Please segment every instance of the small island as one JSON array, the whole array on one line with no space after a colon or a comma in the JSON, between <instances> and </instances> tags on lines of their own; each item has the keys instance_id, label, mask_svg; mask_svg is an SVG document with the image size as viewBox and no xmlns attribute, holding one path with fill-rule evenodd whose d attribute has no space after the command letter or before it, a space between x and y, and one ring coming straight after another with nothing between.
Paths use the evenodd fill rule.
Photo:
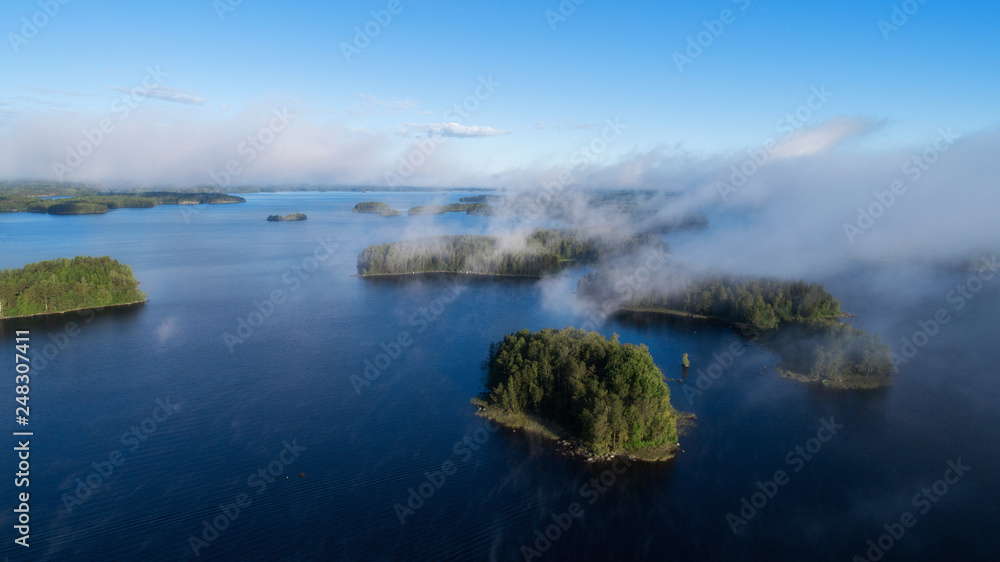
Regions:
<instances>
[{"instance_id":1,"label":"small island","mask_svg":"<svg viewBox=\"0 0 1000 562\"><path fill-rule=\"evenodd\" d=\"M307 215L300 213L293 213L282 216L280 215L269 215L266 220L271 222L280 221L302 221L307 220Z\"/></svg>"},{"instance_id":2,"label":"small island","mask_svg":"<svg viewBox=\"0 0 1000 562\"><path fill-rule=\"evenodd\" d=\"M356 213L377 214L384 217L389 216L399 216L402 214L397 210L392 208L384 202L362 202L355 205L352 211Z\"/></svg>"},{"instance_id":3,"label":"small island","mask_svg":"<svg viewBox=\"0 0 1000 562\"><path fill-rule=\"evenodd\" d=\"M784 362L776 370L781 375L794 380L821 383L826 386L845 389L871 389L891 384L892 363L889 347L878 337L840 321L849 315L840 311L840 303L820 285L798 281L726 276L703 278L672 291L657 289L634 295L620 304L620 312L644 314L666 314L698 319L719 321L742 329L744 334L781 356ZM602 268L589 273L577 284L580 297L607 302L618 282L618 272Z\"/></svg>"},{"instance_id":4,"label":"small island","mask_svg":"<svg viewBox=\"0 0 1000 562\"><path fill-rule=\"evenodd\" d=\"M507 336L498 344L491 344L488 360L487 393L473 401L479 408L477 414L510 428L525 430L583 450L590 461L621 455L640 460L667 460L673 458L678 448L678 415L670 403L670 390L645 345L621 344L615 335L610 341L599 333L567 328L562 330L545 329L534 333L524 330Z\"/></svg>"},{"instance_id":5,"label":"small island","mask_svg":"<svg viewBox=\"0 0 1000 562\"><path fill-rule=\"evenodd\" d=\"M538 277L555 273L569 266L595 263L606 257L630 254L644 247L653 247L666 251L666 244L654 234L631 237L605 233L592 234L576 229L550 229L539 228L529 233L515 234L504 238L488 235L452 235L368 246L358 257L357 271L360 276L405 275L420 273L452 273Z\"/></svg>"},{"instance_id":6,"label":"small island","mask_svg":"<svg viewBox=\"0 0 1000 562\"><path fill-rule=\"evenodd\" d=\"M19 269L5 269L0 272L0 319L18 318L96 308L134 304L146 302L148 296L141 291L130 267L107 256L99 257L78 256L72 259L62 258L29 264Z\"/></svg>"}]
</instances>

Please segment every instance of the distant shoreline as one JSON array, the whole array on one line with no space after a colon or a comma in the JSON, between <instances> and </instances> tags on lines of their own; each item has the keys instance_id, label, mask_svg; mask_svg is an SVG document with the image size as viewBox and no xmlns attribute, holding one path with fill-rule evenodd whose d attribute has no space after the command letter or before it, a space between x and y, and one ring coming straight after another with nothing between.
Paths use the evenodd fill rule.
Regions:
<instances>
[{"instance_id":1,"label":"distant shoreline","mask_svg":"<svg viewBox=\"0 0 1000 562\"><path fill-rule=\"evenodd\" d=\"M370 278L381 277L397 277L433 274L464 275L468 276L491 277L528 278L535 279L542 279L548 276L526 275L503 274L495 273L466 272L448 271L420 271L422 272L400 273L368 274L351 274L352 277Z\"/></svg>"},{"instance_id":2,"label":"distant shoreline","mask_svg":"<svg viewBox=\"0 0 1000 562\"><path fill-rule=\"evenodd\" d=\"M101 310L111 308L115 308L124 307L147 303L149 299L125 303L121 303L99 306L94 306L51 312L38 313L30 315L10 316L0 317L0 321L42 317L47 316L52 316L74 312L79 312L91 310Z\"/></svg>"}]
</instances>

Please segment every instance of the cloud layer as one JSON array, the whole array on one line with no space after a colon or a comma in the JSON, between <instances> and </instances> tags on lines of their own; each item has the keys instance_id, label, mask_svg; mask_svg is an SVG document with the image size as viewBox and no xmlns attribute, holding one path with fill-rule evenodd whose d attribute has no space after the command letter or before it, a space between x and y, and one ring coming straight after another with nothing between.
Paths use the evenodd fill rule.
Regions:
<instances>
[{"instance_id":1,"label":"cloud layer","mask_svg":"<svg viewBox=\"0 0 1000 562\"><path fill-rule=\"evenodd\" d=\"M329 115L283 100L272 99L210 117L195 95L162 88L153 90L184 105L146 103L128 115L55 112L22 115L0 129L0 177L56 180L53 163L67 166L65 180L95 182L112 186L300 184L386 184L386 178L420 150L423 135L446 139L407 173L404 184L447 187L476 186L537 191L548 185L560 185L562 195L589 188L649 189L664 193L653 208L666 218L700 210L713 218L713 228L684 246L687 259L730 263L746 270L800 272L846 258L893 259L942 256L979 247L1000 247L1000 199L996 154L1000 153L1000 130L952 131L945 126L907 147L878 150L861 148L866 137L885 125L859 118L843 117L753 146L725 152L701 153L677 145L635 149L617 156L580 161L526 163L520 167L493 171L482 164L489 159L457 139L486 138L511 133L490 127L452 123L406 123L393 135L330 121ZM240 171L226 178L218 174L234 162ZM274 116L283 111L292 116L286 125ZM406 106L410 103L386 101L385 106ZM99 131L103 119L111 131Z\"/></svg>"}]
</instances>

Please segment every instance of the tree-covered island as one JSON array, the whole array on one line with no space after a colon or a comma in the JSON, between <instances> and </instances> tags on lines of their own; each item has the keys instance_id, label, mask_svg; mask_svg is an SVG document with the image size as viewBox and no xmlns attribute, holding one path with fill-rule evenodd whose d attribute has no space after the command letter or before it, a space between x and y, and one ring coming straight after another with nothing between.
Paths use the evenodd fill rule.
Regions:
<instances>
[{"instance_id":1,"label":"tree-covered island","mask_svg":"<svg viewBox=\"0 0 1000 562\"><path fill-rule=\"evenodd\" d=\"M720 321L742 329L744 334L782 357L784 363L776 369L783 376L796 380L819 383L836 388L875 388L891 384L892 363L889 347L878 337L840 321L846 315L840 311L840 303L820 285L797 281L725 276L701 279L671 291L663 288L631 293L619 306L620 311L635 313L671 314ZM612 298L611 291L620 281L615 270L599 269L582 278L578 286L578 296L600 301Z\"/></svg>"},{"instance_id":2,"label":"tree-covered island","mask_svg":"<svg viewBox=\"0 0 1000 562\"><path fill-rule=\"evenodd\" d=\"M643 247L655 247L666 251L666 244L656 235L629 237L606 233L590 234L574 229L549 229L539 228L527 234L522 233L504 237L485 235L452 235L367 246L358 257L357 272L363 276L388 275L402 275L418 273L458 273L536 277L555 273L571 265L590 264L609 256L629 254Z\"/></svg>"},{"instance_id":3,"label":"tree-covered island","mask_svg":"<svg viewBox=\"0 0 1000 562\"><path fill-rule=\"evenodd\" d=\"M382 216L398 216L401 214L398 210L394 209L384 202L362 202L355 205L351 212L370 214L378 214Z\"/></svg>"},{"instance_id":4,"label":"tree-covered island","mask_svg":"<svg viewBox=\"0 0 1000 562\"><path fill-rule=\"evenodd\" d=\"M147 295L141 291L130 267L107 256L99 257L78 256L72 259L62 258L29 264L19 269L5 269L0 272L0 318L10 318L59 313L76 310L141 303L146 301Z\"/></svg>"},{"instance_id":5,"label":"tree-covered island","mask_svg":"<svg viewBox=\"0 0 1000 562\"><path fill-rule=\"evenodd\" d=\"M483 204L469 203L452 203L445 205L436 205L416 206L409 209L407 215L428 215L441 214L453 212L464 212L468 214L484 214L482 213L469 213L474 209L483 209Z\"/></svg>"},{"instance_id":6,"label":"tree-covered island","mask_svg":"<svg viewBox=\"0 0 1000 562\"><path fill-rule=\"evenodd\" d=\"M670 404L670 390L645 345L621 344L615 335L610 341L599 333L568 328L561 330L546 329L535 333L524 330L507 336L498 344L491 344L488 360L487 393L473 401L479 408L479 415L509 427L530 431L553 439L577 442L593 456L624 455L646 460L665 460L673 457L677 449L678 415Z\"/></svg>"},{"instance_id":7,"label":"tree-covered island","mask_svg":"<svg viewBox=\"0 0 1000 562\"><path fill-rule=\"evenodd\" d=\"M282 216L280 215L269 215L266 220L271 222L282 221L302 221L307 220L307 215L300 213L293 213Z\"/></svg>"}]
</instances>

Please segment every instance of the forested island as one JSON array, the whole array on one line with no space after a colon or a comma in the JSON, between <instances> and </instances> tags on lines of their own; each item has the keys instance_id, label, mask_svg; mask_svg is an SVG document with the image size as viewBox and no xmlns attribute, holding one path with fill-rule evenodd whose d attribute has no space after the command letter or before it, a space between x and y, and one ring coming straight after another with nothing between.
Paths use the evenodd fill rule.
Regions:
<instances>
[{"instance_id":1,"label":"forested island","mask_svg":"<svg viewBox=\"0 0 1000 562\"><path fill-rule=\"evenodd\" d=\"M480 409L477 414L509 427L531 431L556 440L576 441L594 456L625 455L646 460L665 460L673 457L677 449L677 414L669 402L670 390L645 345L621 344L615 335L610 341L599 333L567 328L562 330L547 329L534 333L524 330L507 336L498 344L491 344L488 358L487 391L482 397L473 401Z\"/></svg>"},{"instance_id":2,"label":"forested island","mask_svg":"<svg viewBox=\"0 0 1000 562\"><path fill-rule=\"evenodd\" d=\"M140 303L146 301L147 295L141 291L130 267L108 256L98 257L77 256L71 259L61 258L26 265L19 269L5 269L0 272L0 318L12 318L45 314L53 314L75 310Z\"/></svg>"},{"instance_id":3,"label":"forested island","mask_svg":"<svg viewBox=\"0 0 1000 562\"><path fill-rule=\"evenodd\" d=\"M171 192L161 191L141 192L132 194L120 193L92 194L76 195L58 199L44 198L36 195L26 194L23 190L9 193L0 191L0 212L27 212L57 215L103 214L111 210L121 208L150 208L160 205L225 204L246 202L244 198L213 192Z\"/></svg>"},{"instance_id":4,"label":"forested island","mask_svg":"<svg viewBox=\"0 0 1000 562\"><path fill-rule=\"evenodd\" d=\"M494 214L494 209L491 205L484 203L454 203L445 205L437 205L417 206L409 209L408 215L417 215L442 214L452 212L464 212L468 214L477 214L481 215ZM463 200L468 198L462 198Z\"/></svg>"},{"instance_id":5,"label":"forested island","mask_svg":"<svg viewBox=\"0 0 1000 562\"><path fill-rule=\"evenodd\" d=\"M362 202L355 205L351 212L357 213L378 214L382 216L398 216L401 214L398 210L394 209L384 202Z\"/></svg>"},{"instance_id":6,"label":"forested island","mask_svg":"<svg viewBox=\"0 0 1000 562\"><path fill-rule=\"evenodd\" d=\"M506 198L502 195L489 195L486 194L482 195L460 197L459 201L463 203L503 203Z\"/></svg>"},{"instance_id":7,"label":"forested island","mask_svg":"<svg viewBox=\"0 0 1000 562\"><path fill-rule=\"evenodd\" d=\"M891 384L892 364L888 346L877 336L841 322L840 302L820 285L798 281L722 276L698 280L672 291L661 288L633 294L619 305L623 311L685 315L721 321L741 328L759 343L774 350L783 360L778 373L792 379L819 383L838 388L875 388ZM611 298L611 292L618 282L617 274L611 270L602 269L590 273L578 283L578 295L598 301Z\"/></svg>"},{"instance_id":8,"label":"forested island","mask_svg":"<svg viewBox=\"0 0 1000 562\"><path fill-rule=\"evenodd\" d=\"M604 257L629 254L642 247L654 247L667 251L666 244L656 235L629 237L610 234L590 234L574 229L550 229L539 228L527 234L515 234L511 239L488 235L453 235L367 246L359 256L357 270L359 275L365 276L425 273L461 273L539 277L557 272L573 264L595 263Z\"/></svg>"},{"instance_id":9,"label":"forested island","mask_svg":"<svg viewBox=\"0 0 1000 562\"><path fill-rule=\"evenodd\" d=\"M271 222L280 221L302 221L307 220L307 215L300 213L293 213L282 216L280 215L269 215L266 220Z\"/></svg>"}]
</instances>

